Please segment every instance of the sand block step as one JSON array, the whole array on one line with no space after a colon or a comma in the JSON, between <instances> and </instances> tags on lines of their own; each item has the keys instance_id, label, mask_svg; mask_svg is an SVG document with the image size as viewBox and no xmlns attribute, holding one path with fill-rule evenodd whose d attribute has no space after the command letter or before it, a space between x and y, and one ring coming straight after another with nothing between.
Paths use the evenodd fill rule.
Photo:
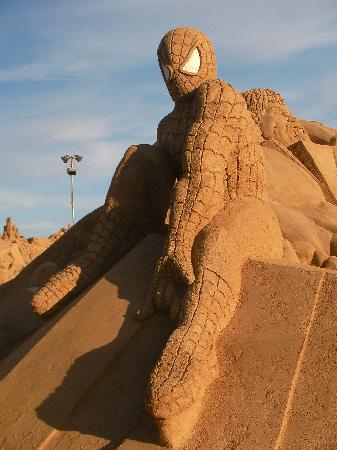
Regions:
<instances>
[{"instance_id":1,"label":"sand block step","mask_svg":"<svg viewBox=\"0 0 337 450\"><path fill-rule=\"evenodd\" d=\"M150 235L136 247L108 272L78 301L73 303L65 315L64 311L55 318L52 328L48 321L0 363L0 405L0 446L1 450L48 448L48 441L69 414L87 391L109 366L111 362L125 347L141 326L135 319L135 313L143 300L149 286L156 261L160 255L164 238L160 235ZM72 382L72 389L61 389L67 382L67 377L70 373L73 380L74 370L78 373L77 382ZM58 399L46 413L45 403L56 396Z\"/></svg>"},{"instance_id":2,"label":"sand block step","mask_svg":"<svg viewBox=\"0 0 337 450\"><path fill-rule=\"evenodd\" d=\"M334 272L327 272L312 312L311 321L307 329L305 341L298 362L289 393L287 407L285 412L276 447L283 450L290 450L299 448L316 450L323 449L337 449L337 278Z\"/></svg>"},{"instance_id":3,"label":"sand block step","mask_svg":"<svg viewBox=\"0 0 337 450\"><path fill-rule=\"evenodd\" d=\"M206 395L203 412L191 438L184 450L206 449L211 450L281 450L332 449L337 448L337 358L336 353L337 277L335 272L301 266L288 266L273 262L249 261L243 269L241 301L233 319L221 337L218 347L218 354L221 366L221 375L209 389ZM162 448L150 439L146 448L146 438L150 433L148 426L140 423L120 446L119 450L134 450L157 449Z\"/></svg>"},{"instance_id":4,"label":"sand block step","mask_svg":"<svg viewBox=\"0 0 337 450\"><path fill-rule=\"evenodd\" d=\"M243 275L244 290L240 305L230 326L225 330L218 348L222 374L210 389L205 403L204 412L198 424L198 428L189 448L230 449L234 448L268 450L337 448L336 415L337 399L336 354L332 350L332 342L336 342L336 328L331 321L331 308L336 312L337 278L334 273L320 269L283 266L250 261L247 265ZM318 373L317 358L328 372ZM319 447L319 441L327 444ZM317 401L317 407L311 408Z\"/></svg>"}]
</instances>

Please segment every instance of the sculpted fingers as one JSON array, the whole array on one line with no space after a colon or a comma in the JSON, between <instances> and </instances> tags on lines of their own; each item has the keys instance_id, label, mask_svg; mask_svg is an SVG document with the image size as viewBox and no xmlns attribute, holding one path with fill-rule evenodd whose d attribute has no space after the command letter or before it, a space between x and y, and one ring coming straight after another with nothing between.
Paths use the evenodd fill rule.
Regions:
<instances>
[{"instance_id":1,"label":"sculpted fingers","mask_svg":"<svg viewBox=\"0 0 337 450\"><path fill-rule=\"evenodd\" d=\"M170 319L174 322L177 323L179 318L180 313L182 304L183 294L182 289L181 289L176 285L173 286L170 292L171 297L169 315Z\"/></svg>"},{"instance_id":2,"label":"sculpted fingers","mask_svg":"<svg viewBox=\"0 0 337 450\"><path fill-rule=\"evenodd\" d=\"M158 289L158 284L159 286L161 276L160 272L160 268L162 261L160 260L157 265L151 284L146 296L143 304L139 310L137 311L136 316L137 320L141 321L145 320L152 315L155 311L155 296Z\"/></svg>"},{"instance_id":3,"label":"sculpted fingers","mask_svg":"<svg viewBox=\"0 0 337 450\"><path fill-rule=\"evenodd\" d=\"M194 281L188 269L184 271L176 261L166 255L159 260L151 285L142 307L137 311L137 320L144 320L150 316L156 311L169 313L171 319L175 322L177 322L181 308L183 294L190 283Z\"/></svg>"},{"instance_id":4,"label":"sculpted fingers","mask_svg":"<svg viewBox=\"0 0 337 450\"><path fill-rule=\"evenodd\" d=\"M154 304L157 311L166 311L167 309L166 296L167 284L164 276L159 278L158 283L154 293Z\"/></svg>"},{"instance_id":5,"label":"sculpted fingers","mask_svg":"<svg viewBox=\"0 0 337 450\"><path fill-rule=\"evenodd\" d=\"M143 305L138 310L136 313L136 319L140 321L146 320L148 318L152 315L154 314L155 310L153 300L153 296L152 292L149 292L146 297Z\"/></svg>"}]
</instances>

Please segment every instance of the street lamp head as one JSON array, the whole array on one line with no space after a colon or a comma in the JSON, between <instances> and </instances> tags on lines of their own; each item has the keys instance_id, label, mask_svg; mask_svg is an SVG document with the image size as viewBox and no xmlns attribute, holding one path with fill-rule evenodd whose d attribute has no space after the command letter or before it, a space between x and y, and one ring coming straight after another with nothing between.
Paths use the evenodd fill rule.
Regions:
<instances>
[{"instance_id":1,"label":"street lamp head","mask_svg":"<svg viewBox=\"0 0 337 450\"><path fill-rule=\"evenodd\" d=\"M79 162L83 159L83 156L78 155L74 155L74 157L78 163Z\"/></svg>"},{"instance_id":2,"label":"street lamp head","mask_svg":"<svg viewBox=\"0 0 337 450\"><path fill-rule=\"evenodd\" d=\"M70 156L68 155L63 156L61 157L62 161L66 164L70 158Z\"/></svg>"}]
</instances>

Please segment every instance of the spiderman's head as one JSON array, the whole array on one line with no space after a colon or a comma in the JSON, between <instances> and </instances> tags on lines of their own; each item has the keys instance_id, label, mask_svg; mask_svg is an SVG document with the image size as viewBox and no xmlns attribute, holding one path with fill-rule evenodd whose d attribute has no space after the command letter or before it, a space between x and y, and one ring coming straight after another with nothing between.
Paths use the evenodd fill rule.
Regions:
<instances>
[{"instance_id":1,"label":"spiderman's head","mask_svg":"<svg viewBox=\"0 0 337 450\"><path fill-rule=\"evenodd\" d=\"M216 79L216 66L215 53L212 44L205 34L193 28L177 28L168 32L162 39L158 48L158 59L161 70L170 95L175 102L190 94L202 84L205 80Z\"/></svg>"}]
</instances>

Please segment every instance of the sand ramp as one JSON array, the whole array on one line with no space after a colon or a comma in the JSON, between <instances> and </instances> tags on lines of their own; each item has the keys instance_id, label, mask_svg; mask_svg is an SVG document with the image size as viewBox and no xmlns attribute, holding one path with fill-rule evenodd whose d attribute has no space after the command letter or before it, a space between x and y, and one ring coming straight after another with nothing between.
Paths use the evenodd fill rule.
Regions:
<instances>
[{"instance_id":1,"label":"sand ramp","mask_svg":"<svg viewBox=\"0 0 337 450\"><path fill-rule=\"evenodd\" d=\"M101 448L104 443L120 443L136 420L143 405L143 394L149 373L170 331L170 325L166 318L155 317L146 324L141 325L133 318L145 295L150 282L155 263L161 251L163 239L161 235L151 235L108 272L80 299L67 307L67 312L62 311L56 316L48 321L4 360L0 364L0 404L7 407L0 410L0 450L50 448L62 448L58 442L65 434L67 441L64 448ZM78 416L84 410L83 401L88 406L90 392L95 391L98 387L96 404L83 421ZM87 439L93 444L88 447L70 446L75 434ZM109 377L109 366L115 362L109 382L104 384L104 376ZM72 414L76 415L72 430Z\"/></svg>"}]
</instances>

